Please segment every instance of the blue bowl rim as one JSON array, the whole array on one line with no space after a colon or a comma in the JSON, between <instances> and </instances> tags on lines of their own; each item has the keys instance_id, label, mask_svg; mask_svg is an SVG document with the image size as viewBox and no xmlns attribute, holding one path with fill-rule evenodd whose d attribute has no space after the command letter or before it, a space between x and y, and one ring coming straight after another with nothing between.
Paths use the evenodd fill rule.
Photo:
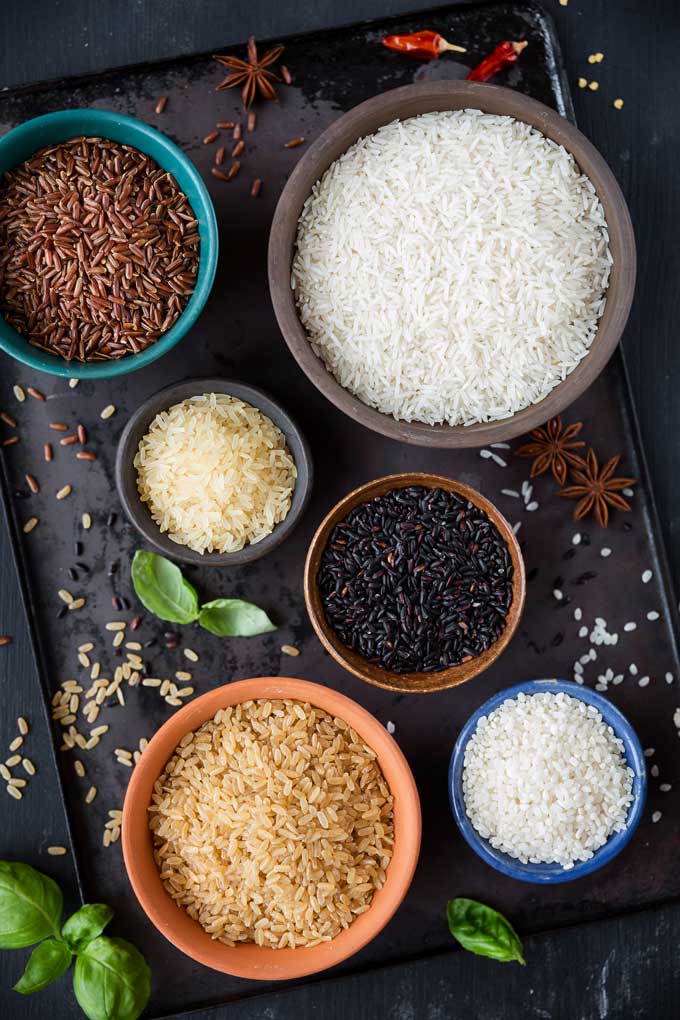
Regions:
<instances>
[{"instance_id":1,"label":"blue bowl rim","mask_svg":"<svg viewBox=\"0 0 680 1020\"><path fill-rule=\"evenodd\" d=\"M553 884L572 881L590 874L607 864L627 845L639 823L645 805L647 789L647 771L642 745L632 725L619 709L599 693L570 681L543 678L519 683L492 696L472 714L460 731L451 756L448 776L449 796L451 809L461 834L478 856L496 870L511 878L534 884ZM558 864L526 864L492 847L473 827L466 812L462 788L463 759L465 748L481 717L487 715L505 701L521 694L543 693L564 693L596 707L624 745L627 762L635 774L633 782L633 801L629 809L626 827L620 832L614 833L589 861L576 863L572 869L566 869Z\"/></svg>"},{"instance_id":2,"label":"blue bowl rim","mask_svg":"<svg viewBox=\"0 0 680 1020\"><path fill-rule=\"evenodd\" d=\"M101 135L106 138L107 125L129 128L135 136L125 143L146 151L140 139L151 139L179 161L199 196L205 221L205 237L201 234L200 261L205 260L205 276L196 286L186 307L174 325L154 343L138 354L128 355L116 360L89 363L69 362L31 347L27 340L0 319L0 350L33 369L61 377L91 379L116 377L149 365L175 346L198 319L211 292L217 268L219 245L219 236L215 211L211 197L193 161L170 139L156 128L128 115L95 108L76 108L56 111L24 121L0 137L0 152L9 141L30 133L43 126L64 123L68 128L63 140L78 134L72 127L72 122L80 116L97 121L101 126ZM20 341L5 339L2 328L10 328ZM54 365L41 360L39 353L54 361Z\"/></svg>"}]
</instances>

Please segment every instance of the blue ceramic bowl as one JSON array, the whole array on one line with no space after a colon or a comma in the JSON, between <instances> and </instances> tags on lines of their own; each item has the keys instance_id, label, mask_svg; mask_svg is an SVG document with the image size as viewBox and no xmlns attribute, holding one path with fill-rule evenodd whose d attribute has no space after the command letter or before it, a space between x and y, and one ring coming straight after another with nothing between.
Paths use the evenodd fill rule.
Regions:
<instances>
[{"instance_id":1,"label":"blue ceramic bowl","mask_svg":"<svg viewBox=\"0 0 680 1020\"><path fill-rule=\"evenodd\" d=\"M629 722L615 706L600 694L569 681L545 679L520 683L492 697L473 714L460 732L451 757L449 772L449 794L452 810L460 831L469 845L486 863L507 876L530 883L550 884L571 881L592 873L611 861L629 841L638 824L644 808L647 786L646 766L642 747L636 734ZM477 726L479 719L499 707L501 703L520 694L542 693L564 693L596 707L604 719L624 745L627 762L635 774L633 782L633 800L630 806L626 826L621 832L616 833L587 861L575 864L573 868L567 870L558 864L526 864L492 847L473 827L466 812L462 786L463 761L466 746Z\"/></svg>"},{"instance_id":2,"label":"blue ceramic bowl","mask_svg":"<svg viewBox=\"0 0 680 1020\"><path fill-rule=\"evenodd\" d=\"M154 128L125 115L94 109L71 109L49 114L27 121L0 138L0 174L16 166L47 145L68 140L81 135L102 137L133 146L151 157L164 169L171 173L188 199L199 224L200 244L199 270L195 289L181 316L159 340L138 354L131 354L115 360L89 363L70 362L34 347L0 317L0 349L32 368L58 376L92 379L119 376L150 364L176 345L196 321L208 298L215 276L218 254L218 230L213 204L205 186L192 162L176 145Z\"/></svg>"}]
</instances>

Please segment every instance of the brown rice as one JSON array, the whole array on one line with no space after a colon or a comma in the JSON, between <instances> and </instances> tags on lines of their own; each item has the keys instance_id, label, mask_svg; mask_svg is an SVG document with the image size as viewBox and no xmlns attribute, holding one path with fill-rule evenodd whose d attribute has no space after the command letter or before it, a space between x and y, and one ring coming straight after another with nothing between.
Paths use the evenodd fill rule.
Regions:
<instances>
[{"instance_id":1,"label":"brown rice","mask_svg":"<svg viewBox=\"0 0 680 1020\"><path fill-rule=\"evenodd\" d=\"M243 941L275 948L316 945L332 939L369 908L374 894L384 884L393 846L393 800L374 753L346 722L304 702L257 700L225 708L196 731L186 734L155 785L149 810L157 864L166 890L212 937L230 946Z\"/></svg>"}]
</instances>

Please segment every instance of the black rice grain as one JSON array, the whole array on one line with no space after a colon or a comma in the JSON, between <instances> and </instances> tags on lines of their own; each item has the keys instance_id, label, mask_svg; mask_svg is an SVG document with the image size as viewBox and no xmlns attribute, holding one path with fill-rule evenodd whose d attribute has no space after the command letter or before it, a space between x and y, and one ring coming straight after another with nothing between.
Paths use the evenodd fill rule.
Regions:
<instances>
[{"instance_id":1,"label":"black rice grain","mask_svg":"<svg viewBox=\"0 0 680 1020\"><path fill-rule=\"evenodd\" d=\"M322 558L317 580L327 620L341 641L369 661L396 673L439 671L480 655L501 637L512 599L512 563L509 551L498 530L482 510L453 493L437 488L412 487L394 490L356 507L332 532Z\"/></svg>"}]
</instances>

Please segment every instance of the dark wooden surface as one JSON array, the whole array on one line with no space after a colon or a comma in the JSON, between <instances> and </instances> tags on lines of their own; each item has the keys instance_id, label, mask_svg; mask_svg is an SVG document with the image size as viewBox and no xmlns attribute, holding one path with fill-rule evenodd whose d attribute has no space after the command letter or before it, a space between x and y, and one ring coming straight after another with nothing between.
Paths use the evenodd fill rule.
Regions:
<instances>
[{"instance_id":1,"label":"dark wooden surface","mask_svg":"<svg viewBox=\"0 0 680 1020\"><path fill-rule=\"evenodd\" d=\"M680 220L680 97L675 50L680 33L680 12L674 0L571 0L566 8L548 0L571 76L579 125L607 157L628 198L637 234L640 269L636 300L624 343L676 586L680 587L680 548L674 540L680 525L680 496L675 465L680 448L680 405L675 392L680 369L680 348L675 339L680 300L680 256L675 238ZM671 907L527 940L527 969L501 966L460 953L424 962L255 1001L219 1016L271 1020L322 1012L329 1018L361 1020L365 1017L440 1020L452 1017L506 1018L668 1018L680 1016L680 970L676 961L680 934L680 907ZM268 37L432 5L421 0L278 0L201 0L199 5L180 0L60 0L6 0L0 11L0 87L166 56L208 50L242 38L250 31ZM0 741L5 745L14 733L14 720L19 712L32 719L34 755L42 766L23 811L10 811L0 800L0 855L31 861L56 876L73 896L74 884L69 861L45 857L46 845L65 841L65 826L47 750L49 737L41 716L38 689L5 531L0 529L0 633L14 634L15 642L0 656ZM7 991L20 972L23 952L0 956L0 1016L10 1018L79 1017L66 980L28 1000ZM599 92L579 91L575 80L581 75L601 81ZM600 49L606 56L602 65L587 65L587 55ZM625 99L625 109L617 113L610 104L617 95Z\"/></svg>"}]
</instances>

